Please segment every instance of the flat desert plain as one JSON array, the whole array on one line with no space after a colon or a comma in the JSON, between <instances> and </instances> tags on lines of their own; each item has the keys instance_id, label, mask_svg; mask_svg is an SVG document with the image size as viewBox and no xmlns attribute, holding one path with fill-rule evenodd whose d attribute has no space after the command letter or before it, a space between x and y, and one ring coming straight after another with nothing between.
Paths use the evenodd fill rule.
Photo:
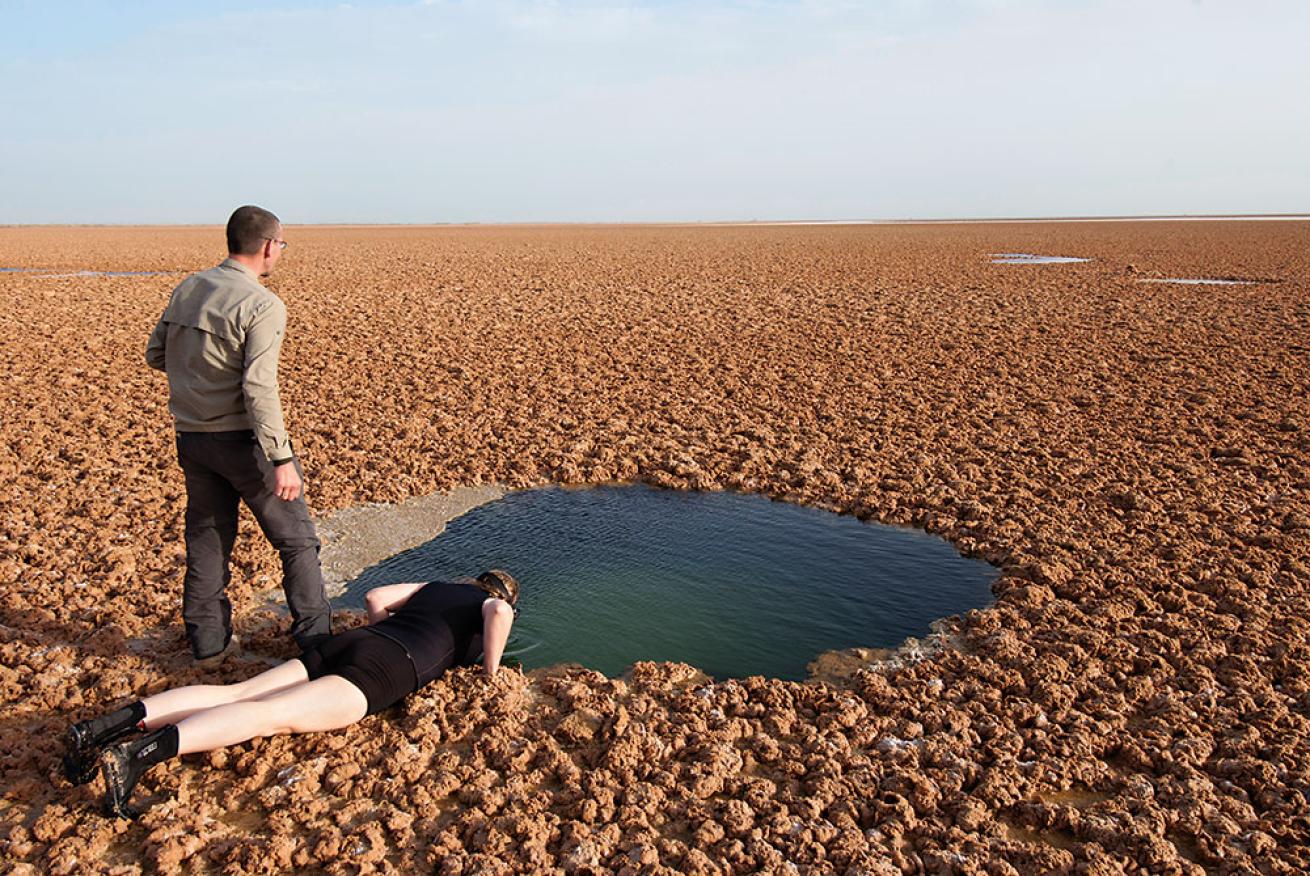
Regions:
<instances>
[{"instance_id":1,"label":"flat desert plain","mask_svg":"<svg viewBox=\"0 0 1310 876\"><path fill-rule=\"evenodd\" d=\"M281 370L282 399L316 515L467 486L640 481L675 489L747 491L874 520L919 526L1000 567L995 606L945 623L941 647L795 684L759 677L714 683L689 665L641 663L617 680L574 666L485 680L459 669L393 710L331 735L266 739L155 768L135 795L149 809L135 822L99 814L100 782L70 788L58 767L65 725L140 694L188 682L236 681L293 652L270 598L281 582L277 558L246 515L230 583L246 657L206 674L192 668L179 621L183 500L162 376L145 368L142 349L174 283L223 258L221 228L0 228L0 268L179 272L155 276L0 275L0 475L0 855L12 872L283 871L941 873L1296 873L1310 865L1310 222L1109 223L725 227L288 227L290 247L270 283L291 313ZM1084 256L1085 264L994 265L992 252ZM1173 276L1258 280L1223 287L1139 282Z\"/></svg>"}]
</instances>

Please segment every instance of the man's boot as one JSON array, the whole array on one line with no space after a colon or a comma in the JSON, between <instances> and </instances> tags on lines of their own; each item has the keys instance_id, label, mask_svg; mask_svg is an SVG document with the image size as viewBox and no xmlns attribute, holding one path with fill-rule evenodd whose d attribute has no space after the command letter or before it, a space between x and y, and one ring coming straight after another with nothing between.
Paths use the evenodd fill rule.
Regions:
<instances>
[{"instance_id":1,"label":"man's boot","mask_svg":"<svg viewBox=\"0 0 1310 876\"><path fill-rule=\"evenodd\" d=\"M218 667L230 656L240 653L240 641L239 636L232 634L223 649L215 654L202 658L196 658L194 662L195 666L202 669L212 669Z\"/></svg>"}]
</instances>

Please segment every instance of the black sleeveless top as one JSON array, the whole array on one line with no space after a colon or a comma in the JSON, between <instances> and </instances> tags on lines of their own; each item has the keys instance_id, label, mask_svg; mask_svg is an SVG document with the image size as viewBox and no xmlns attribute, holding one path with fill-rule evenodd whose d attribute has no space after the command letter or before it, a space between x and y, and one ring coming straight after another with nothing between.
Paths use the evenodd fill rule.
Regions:
<instances>
[{"instance_id":1,"label":"black sleeveless top","mask_svg":"<svg viewBox=\"0 0 1310 876\"><path fill-rule=\"evenodd\" d=\"M467 583L434 581L417 590L402 607L389 617L367 628L397 643L405 650L414 666L418 687L422 687L439 676L452 666L474 664L481 658L483 624L482 607L489 594Z\"/></svg>"}]
</instances>

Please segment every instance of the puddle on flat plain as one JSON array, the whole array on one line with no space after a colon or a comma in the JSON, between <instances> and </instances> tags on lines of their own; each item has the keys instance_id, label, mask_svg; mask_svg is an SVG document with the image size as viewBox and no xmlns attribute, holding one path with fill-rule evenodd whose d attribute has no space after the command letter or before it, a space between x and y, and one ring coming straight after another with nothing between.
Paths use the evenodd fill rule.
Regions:
<instances>
[{"instance_id":1,"label":"puddle on flat plain","mask_svg":"<svg viewBox=\"0 0 1310 876\"><path fill-rule=\"evenodd\" d=\"M854 518L746 494L677 492L637 485L577 489L551 488L511 493L452 520L437 538L368 568L350 583L339 603L358 608L369 588L394 582L448 579L496 567L510 570L522 583L520 610L505 656L531 668L575 661L614 677L638 660L686 662L720 678L759 675L798 680L806 677L806 666L824 651L858 646L894 647L910 636L924 636L933 620L989 605L997 570L984 562L963 558L945 541L917 530L864 523Z\"/></svg>"},{"instance_id":2,"label":"puddle on flat plain","mask_svg":"<svg viewBox=\"0 0 1310 876\"><path fill-rule=\"evenodd\" d=\"M1145 283L1157 283L1191 285L1254 285L1261 281L1224 278L1139 278L1138 282Z\"/></svg>"},{"instance_id":3,"label":"puddle on flat plain","mask_svg":"<svg viewBox=\"0 0 1310 876\"><path fill-rule=\"evenodd\" d=\"M87 277L120 277L143 276L163 276L184 273L180 271L108 271L82 270L67 272L49 268L23 268L8 267L0 269L0 273L29 273L39 277L56 278Z\"/></svg>"},{"instance_id":4,"label":"puddle on flat plain","mask_svg":"<svg viewBox=\"0 0 1310 876\"><path fill-rule=\"evenodd\" d=\"M992 264L1058 264L1087 262L1091 259L1077 257L1055 256L1048 256L1025 253L992 253Z\"/></svg>"}]
</instances>

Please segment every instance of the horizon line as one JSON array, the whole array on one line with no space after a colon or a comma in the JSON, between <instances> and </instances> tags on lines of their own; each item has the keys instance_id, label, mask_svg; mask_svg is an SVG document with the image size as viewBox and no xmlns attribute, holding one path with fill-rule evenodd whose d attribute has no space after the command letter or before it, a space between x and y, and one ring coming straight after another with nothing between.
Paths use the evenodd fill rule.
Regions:
<instances>
[{"instance_id":1,"label":"horizon line","mask_svg":"<svg viewBox=\"0 0 1310 876\"><path fill-rule=\"evenodd\" d=\"M1244 221L1310 220L1310 213L1281 213L1100 214L1065 216L1016 216L939 218L927 217L890 218L796 219L651 220L643 221L569 220L392 222L388 221L366 222L331 221L319 222L287 222L287 227L507 227L641 226L696 227L859 225L938 224L1120 222L1145 221ZM203 228L222 227L223 223L171 222L3 222L0 228Z\"/></svg>"}]
</instances>

